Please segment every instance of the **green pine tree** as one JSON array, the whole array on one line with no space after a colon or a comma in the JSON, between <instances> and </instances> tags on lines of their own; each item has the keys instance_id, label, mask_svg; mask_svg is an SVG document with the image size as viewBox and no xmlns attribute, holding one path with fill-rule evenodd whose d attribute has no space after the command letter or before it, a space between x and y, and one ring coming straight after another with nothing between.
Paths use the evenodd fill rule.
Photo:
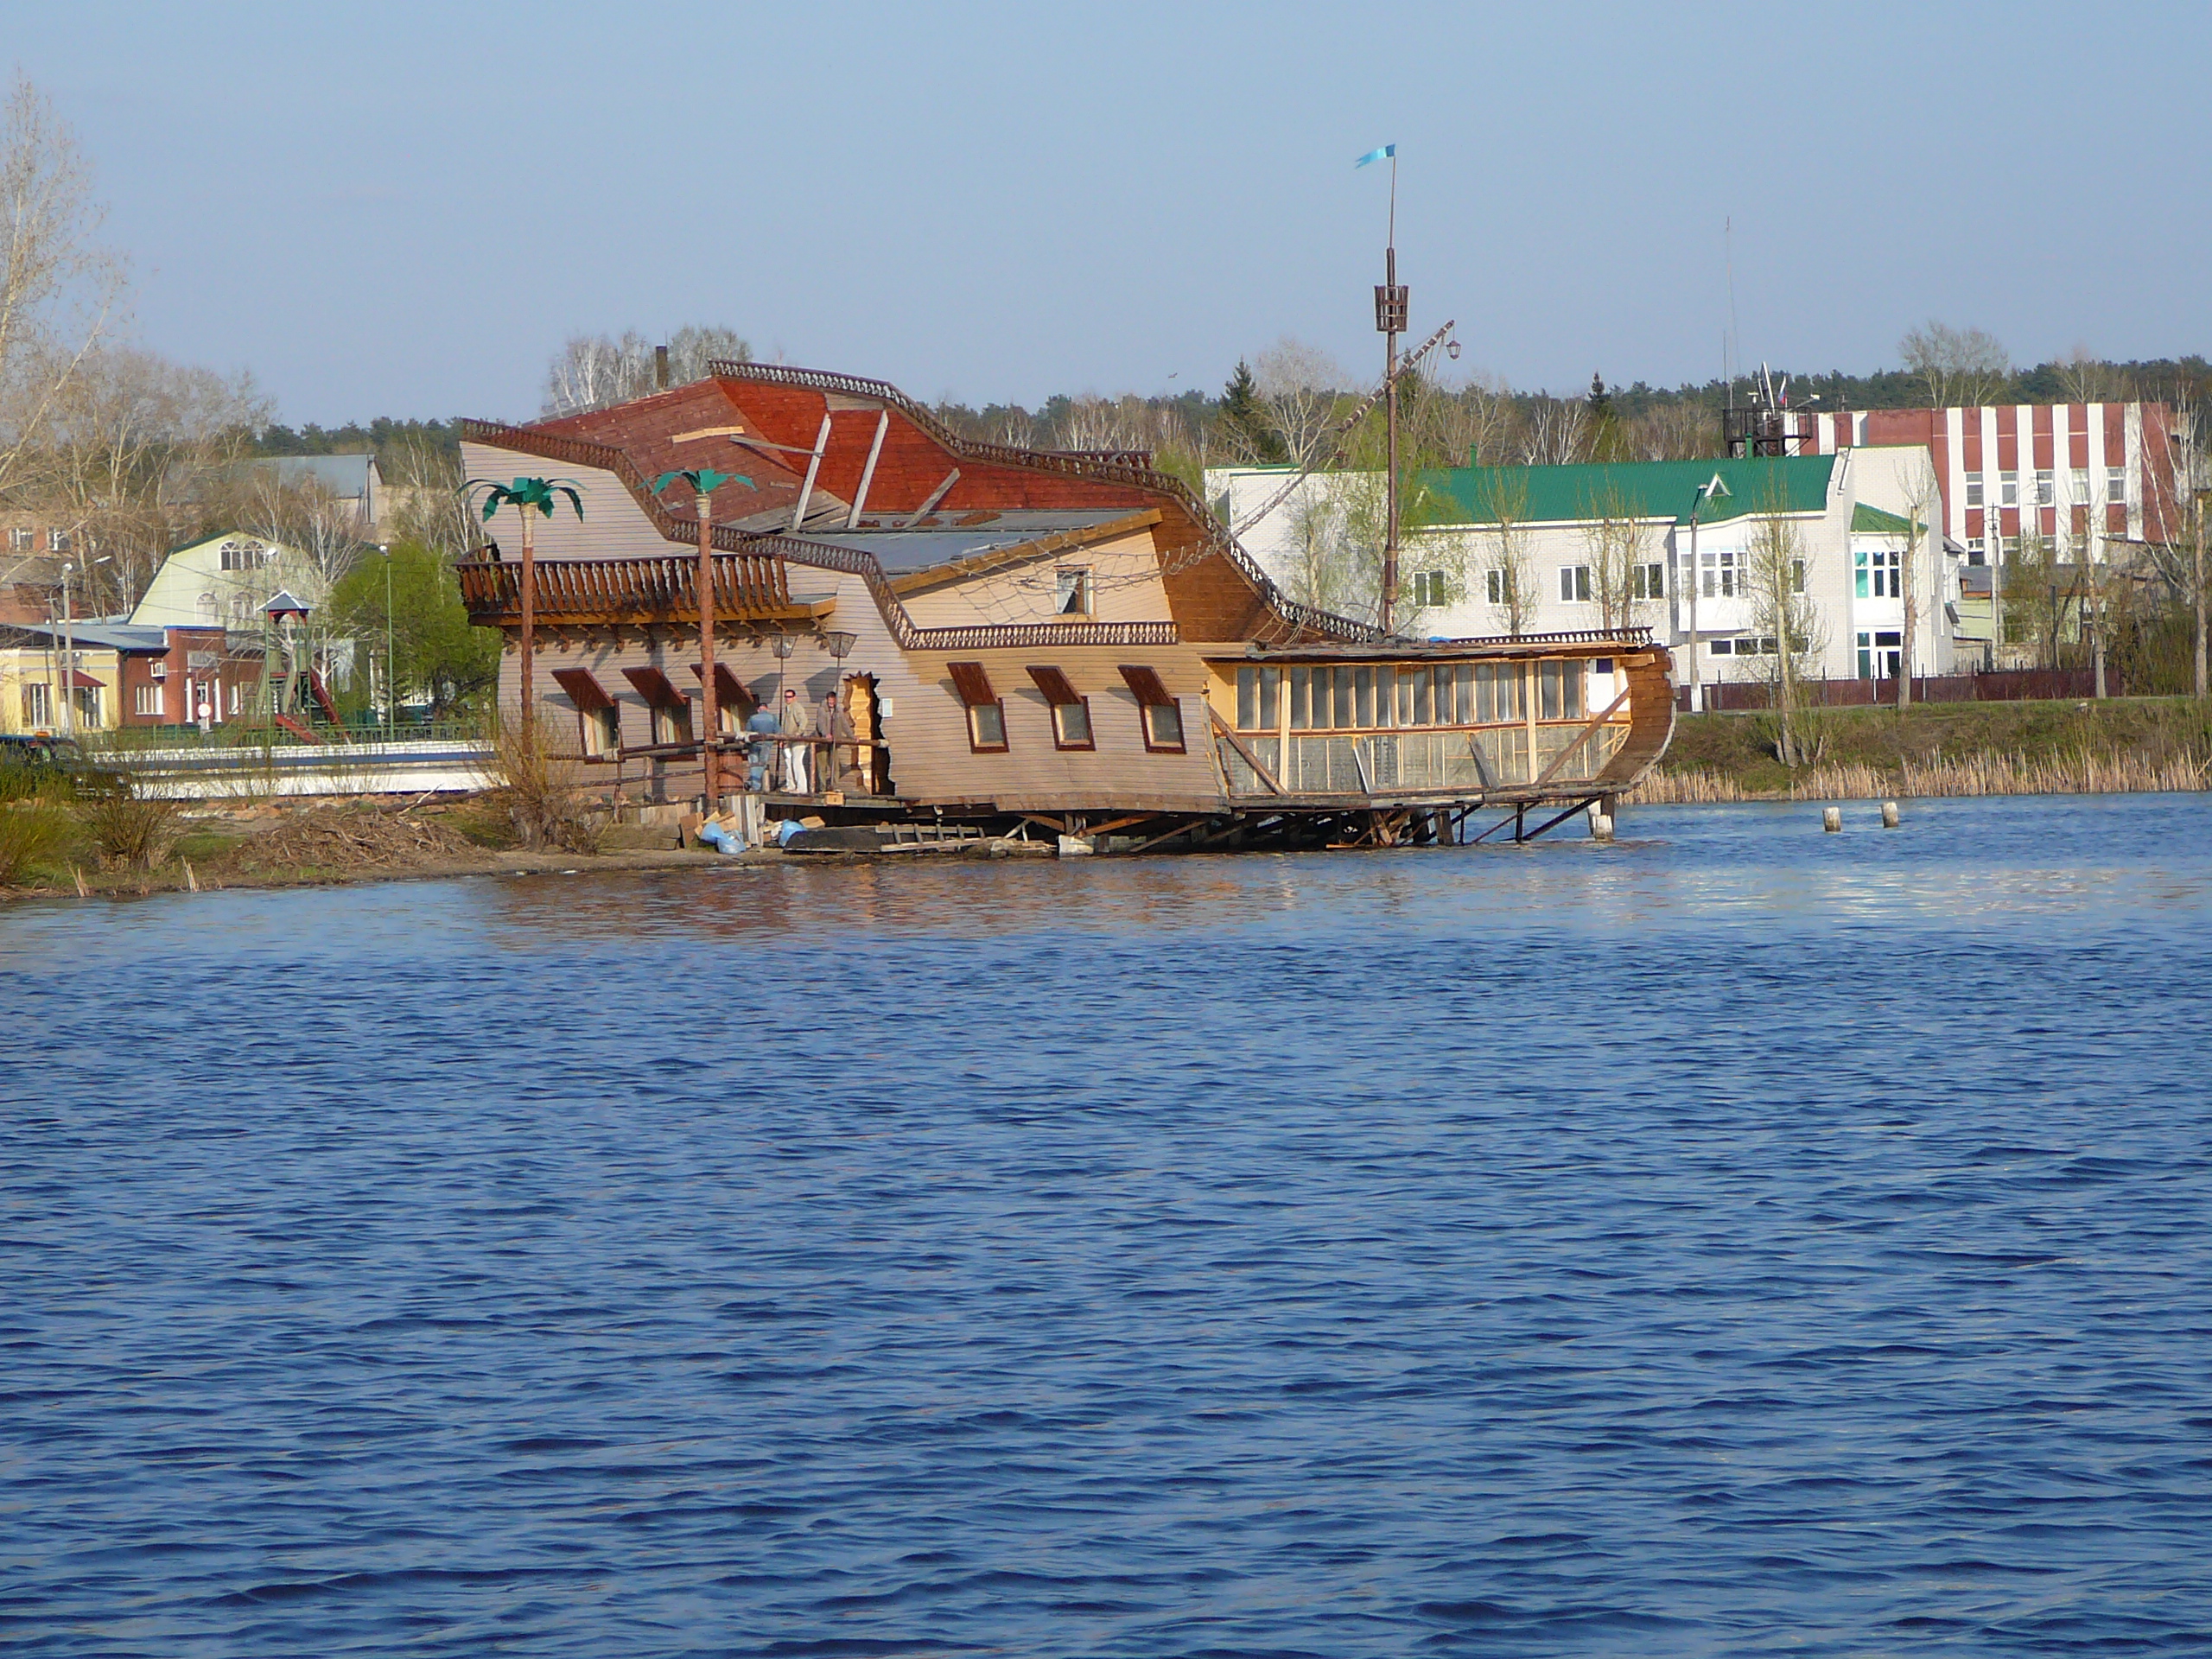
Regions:
<instances>
[{"instance_id":1,"label":"green pine tree","mask_svg":"<svg viewBox=\"0 0 2212 1659\"><path fill-rule=\"evenodd\" d=\"M1230 448L1245 453L1255 464L1286 465L1292 458L1287 446L1269 421L1257 393L1255 380L1247 362L1240 359L1223 392L1218 407L1218 417Z\"/></svg>"}]
</instances>

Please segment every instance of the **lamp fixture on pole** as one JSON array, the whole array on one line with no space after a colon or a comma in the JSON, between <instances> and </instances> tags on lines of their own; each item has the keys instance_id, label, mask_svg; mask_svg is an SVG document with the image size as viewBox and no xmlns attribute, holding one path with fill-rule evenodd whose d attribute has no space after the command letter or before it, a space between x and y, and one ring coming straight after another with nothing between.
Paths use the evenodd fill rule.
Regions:
<instances>
[{"instance_id":1,"label":"lamp fixture on pole","mask_svg":"<svg viewBox=\"0 0 2212 1659\"><path fill-rule=\"evenodd\" d=\"M1396 282L1395 241L1395 143L1371 151L1356 162L1356 168L1387 158L1391 168L1386 257L1385 283L1375 288L1376 326L1386 337L1386 497L1382 582L1378 614L1379 626L1387 632L1392 625L1398 582L1397 338L1407 328L1409 309L1409 289Z\"/></svg>"}]
</instances>

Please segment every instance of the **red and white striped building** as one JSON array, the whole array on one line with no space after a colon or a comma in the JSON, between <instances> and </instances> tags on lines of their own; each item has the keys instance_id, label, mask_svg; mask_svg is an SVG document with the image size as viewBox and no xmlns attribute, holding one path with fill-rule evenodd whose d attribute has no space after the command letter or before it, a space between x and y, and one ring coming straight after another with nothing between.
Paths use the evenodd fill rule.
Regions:
<instances>
[{"instance_id":1,"label":"red and white striped building","mask_svg":"<svg viewBox=\"0 0 2212 1659\"><path fill-rule=\"evenodd\" d=\"M2107 543L2165 541L2174 482L2171 408L2164 403L2134 402L2011 405L1822 413L1791 410L1782 416L1794 453L1832 453L1842 448L1924 444L1931 451L1943 502L1944 530L1975 564L1996 562L1988 538L1993 528L2007 554L2017 548L2024 513L2063 561L2084 546L2094 561L2112 558Z\"/></svg>"}]
</instances>

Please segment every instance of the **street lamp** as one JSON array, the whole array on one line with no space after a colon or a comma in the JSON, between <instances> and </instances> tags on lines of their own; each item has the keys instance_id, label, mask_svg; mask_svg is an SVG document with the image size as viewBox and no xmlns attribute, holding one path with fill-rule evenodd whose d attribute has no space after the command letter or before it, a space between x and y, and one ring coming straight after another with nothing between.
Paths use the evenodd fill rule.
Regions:
<instances>
[{"instance_id":1,"label":"street lamp","mask_svg":"<svg viewBox=\"0 0 2212 1659\"><path fill-rule=\"evenodd\" d=\"M71 576L76 567L71 561L62 564L63 626L63 664L61 676L61 730L65 735L75 736L73 698L77 670L73 639L73 614L71 590ZM111 558L104 556L86 567L86 573L100 565L111 563Z\"/></svg>"},{"instance_id":2,"label":"street lamp","mask_svg":"<svg viewBox=\"0 0 2212 1659\"><path fill-rule=\"evenodd\" d=\"M385 696L385 724L388 742L394 737L396 715L396 680L394 677L394 646L391 549L390 543L381 543L377 545L384 558L386 581L386 616L387 652Z\"/></svg>"},{"instance_id":3,"label":"street lamp","mask_svg":"<svg viewBox=\"0 0 2212 1659\"><path fill-rule=\"evenodd\" d=\"M1699 642L1697 602L1701 586L1701 567L1699 560L1697 531L1703 505L1713 496L1726 496L1731 493L1717 469L1710 480L1695 491L1690 518L1688 654L1690 669L1689 713L1702 712L1701 677L1698 658Z\"/></svg>"}]
</instances>

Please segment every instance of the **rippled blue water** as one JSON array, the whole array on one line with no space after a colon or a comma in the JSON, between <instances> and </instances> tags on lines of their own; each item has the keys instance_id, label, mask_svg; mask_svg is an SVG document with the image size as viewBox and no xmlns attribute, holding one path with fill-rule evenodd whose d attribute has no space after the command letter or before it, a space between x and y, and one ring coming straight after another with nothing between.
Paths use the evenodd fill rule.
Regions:
<instances>
[{"instance_id":1,"label":"rippled blue water","mask_svg":"<svg viewBox=\"0 0 2212 1659\"><path fill-rule=\"evenodd\" d=\"M2208 1188L2208 802L2170 798L1923 804L1899 831L1820 835L1815 807L1640 812L1626 842L1408 853L493 880L0 912L6 1135L0 1144L0 1647L31 1655L1767 1653L2204 1651L2212 1643L2212 1188Z\"/></svg>"}]
</instances>

